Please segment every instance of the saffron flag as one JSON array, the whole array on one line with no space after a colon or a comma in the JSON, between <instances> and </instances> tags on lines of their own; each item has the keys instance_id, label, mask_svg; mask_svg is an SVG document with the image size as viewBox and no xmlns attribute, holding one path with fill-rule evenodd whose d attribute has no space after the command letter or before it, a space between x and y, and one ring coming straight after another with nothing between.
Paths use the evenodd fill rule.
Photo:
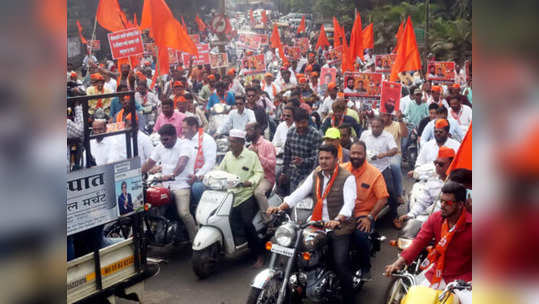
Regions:
<instances>
[{"instance_id":1,"label":"saffron flag","mask_svg":"<svg viewBox=\"0 0 539 304\"><path fill-rule=\"evenodd\" d=\"M363 50L364 48L362 42L362 30L361 17L359 13L358 13L355 18L354 23L351 34L350 43L350 49L352 57L352 58L355 62L355 60L358 55L362 60L364 59L363 54Z\"/></svg>"},{"instance_id":2,"label":"saffron flag","mask_svg":"<svg viewBox=\"0 0 539 304\"><path fill-rule=\"evenodd\" d=\"M187 31L186 22L185 24L184 18L185 17L181 16L181 23L185 30Z\"/></svg>"},{"instance_id":3,"label":"saffron flag","mask_svg":"<svg viewBox=\"0 0 539 304\"><path fill-rule=\"evenodd\" d=\"M142 21L144 26L145 19L150 21L150 30L156 44L160 49L163 48L168 55L168 47L176 50L181 51L197 56L198 52L196 46L188 34L185 28L181 25L179 21L174 18L170 9L164 0L145 0L144 8L150 7L143 11ZM150 13L149 17L144 15Z\"/></svg>"},{"instance_id":4,"label":"saffron flag","mask_svg":"<svg viewBox=\"0 0 539 304\"><path fill-rule=\"evenodd\" d=\"M83 44L87 44L87 40L85 38L82 33L82 28L80 24L79 20L76 20L76 23L78 30L81 41Z\"/></svg>"},{"instance_id":5,"label":"saffron flag","mask_svg":"<svg viewBox=\"0 0 539 304\"><path fill-rule=\"evenodd\" d=\"M146 29L150 29L152 24L151 13L151 0L144 0L142 13L141 18L140 28L141 30Z\"/></svg>"},{"instance_id":6,"label":"saffron flag","mask_svg":"<svg viewBox=\"0 0 539 304\"><path fill-rule=\"evenodd\" d=\"M333 19L334 35L334 43L333 45L334 49L335 49L341 45L342 45L342 39L341 28L338 21L336 17L334 15Z\"/></svg>"},{"instance_id":7,"label":"saffron flag","mask_svg":"<svg viewBox=\"0 0 539 304\"><path fill-rule=\"evenodd\" d=\"M417 71L421 69L421 64L419 51L417 47L416 39L411 19L409 16L400 42L397 48L397 52L395 60L392 67L391 72L390 81L396 81L398 78L398 73L405 71Z\"/></svg>"},{"instance_id":8,"label":"saffron flag","mask_svg":"<svg viewBox=\"0 0 539 304\"><path fill-rule=\"evenodd\" d=\"M393 53L396 53L401 39L404 31L404 24L402 21L395 36L396 40L396 45L393 51Z\"/></svg>"},{"instance_id":9,"label":"saffron flag","mask_svg":"<svg viewBox=\"0 0 539 304\"><path fill-rule=\"evenodd\" d=\"M270 39L270 47L273 48L279 48L281 45L278 28L277 24L274 24L272 33Z\"/></svg>"},{"instance_id":10,"label":"saffron flag","mask_svg":"<svg viewBox=\"0 0 539 304\"><path fill-rule=\"evenodd\" d=\"M324 27L324 25L322 24L320 29L320 33L318 39L318 40L315 46L315 50L318 50L319 47L328 47L330 46Z\"/></svg>"},{"instance_id":11,"label":"saffron flag","mask_svg":"<svg viewBox=\"0 0 539 304\"><path fill-rule=\"evenodd\" d=\"M117 0L100 0L98 4L96 15L97 22L104 28L109 31L114 32L126 29L127 27L127 18L121 9L119 5Z\"/></svg>"},{"instance_id":12,"label":"saffron flag","mask_svg":"<svg viewBox=\"0 0 539 304\"><path fill-rule=\"evenodd\" d=\"M362 44L363 48L368 49L373 49L374 47L374 40L373 23L370 24L362 30Z\"/></svg>"},{"instance_id":13,"label":"saffron flag","mask_svg":"<svg viewBox=\"0 0 539 304\"><path fill-rule=\"evenodd\" d=\"M472 170L472 155L473 148L472 139L473 135L472 128L472 123L470 126L465 136L455 157L449 167L447 171L447 176L452 171L456 169L465 169Z\"/></svg>"},{"instance_id":14,"label":"saffron flag","mask_svg":"<svg viewBox=\"0 0 539 304\"><path fill-rule=\"evenodd\" d=\"M195 21L197 24L200 32L202 32L206 29L206 25L205 24L198 15L196 15L195 20Z\"/></svg>"},{"instance_id":15,"label":"saffron flag","mask_svg":"<svg viewBox=\"0 0 539 304\"><path fill-rule=\"evenodd\" d=\"M304 32L306 29L305 20L305 16L303 16L299 25L297 31L298 34Z\"/></svg>"},{"instance_id":16,"label":"saffron flag","mask_svg":"<svg viewBox=\"0 0 539 304\"><path fill-rule=\"evenodd\" d=\"M351 48L348 45L346 38L344 38L343 41L343 45L342 50L343 48L342 61L342 70L343 74L348 71L349 72L353 72L354 70L354 60L352 56Z\"/></svg>"},{"instance_id":17,"label":"saffron flag","mask_svg":"<svg viewBox=\"0 0 539 304\"><path fill-rule=\"evenodd\" d=\"M261 20L263 24L266 24L268 20L267 19L266 10L262 10L261 16Z\"/></svg>"}]
</instances>

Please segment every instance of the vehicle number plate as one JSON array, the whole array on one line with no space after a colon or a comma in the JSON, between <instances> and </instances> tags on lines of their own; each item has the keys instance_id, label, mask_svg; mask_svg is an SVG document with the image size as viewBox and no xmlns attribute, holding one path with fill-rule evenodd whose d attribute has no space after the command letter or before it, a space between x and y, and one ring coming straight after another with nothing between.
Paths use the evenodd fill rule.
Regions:
<instances>
[{"instance_id":1,"label":"vehicle number plate","mask_svg":"<svg viewBox=\"0 0 539 304\"><path fill-rule=\"evenodd\" d=\"M311 210L313 205L313 200L309 198L310 199L305 199L299 202L298 203L296 206L297 209L300 209Z\"/></svg>"},{"instance_id":2,"label":"vehicle number plate","mask_svg":"<svg viewBox=\"0 0 539 304\"><path fill-rule=\"evenodd\" d=\"M291 248L284 247L276 244L272 244L271 251L272 252L282 255L290 257L294 256L293 255L293 251L295 251Z\"/></svg>"}]
</instances>

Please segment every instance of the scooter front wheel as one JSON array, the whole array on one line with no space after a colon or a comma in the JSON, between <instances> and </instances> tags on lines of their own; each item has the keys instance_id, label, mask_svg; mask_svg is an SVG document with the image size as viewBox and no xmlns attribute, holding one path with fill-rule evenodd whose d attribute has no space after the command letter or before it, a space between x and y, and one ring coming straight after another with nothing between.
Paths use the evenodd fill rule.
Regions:
<instances>
[{"instance_id":1,"label":"scooter front wheel","mask_svg":"<svg viewBox=\"0 0 539 304\"><path fill-rule=\"evenodd\" d=\"M400 304L406 293L405 287L402 278L393 278L389 286L389 288L386 294L386 304Z\"/></svg>"},{"instance_id":2,"label":"scooter front wheel","mask_svg":"<svg viewBox=\"0 0 539 304\"><path fill-rule=\"evenodd\" d=\"M219 260L220 251L219 248L219 243L210 246L201 250L193 251L192 262L193 271L199 279L204 279L208 277L215 272L216 267Z\"/></svg>"}]
</instances>

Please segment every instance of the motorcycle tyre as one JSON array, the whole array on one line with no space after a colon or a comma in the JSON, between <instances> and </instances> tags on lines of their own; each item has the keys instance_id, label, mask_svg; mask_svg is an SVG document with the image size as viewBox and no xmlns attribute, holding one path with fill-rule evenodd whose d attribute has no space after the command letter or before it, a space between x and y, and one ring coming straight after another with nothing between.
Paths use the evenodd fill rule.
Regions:
<instances>
[{"instance_id":1,"label":"motorcycle tyre","mask_svg":"<svg viewBox=\"0 0 539 304\"><path fill-rule=\"evenodd\" d=\"M194 272L199 279L205 279L215 272L220 256L219 244L214 244L204 249L199 251L193 251L192 262L192 267Z\"/></svg>"},{"instance_id":2,"label":"motorcycle tyre","mask_svg":"<svg viewBox=\"0 0 539 304\"><path fill-rule=\"evenodd\" d=\"M125 219L120 219L110 225L106 226L103 232L103 236L110 238L122 238L127 239L132 236L132 222L131 220L127 220L127 218L123 218Z\"/></svg>"},{"instance_id":3,"label":"motorcycle tyre","mask_svg":"<svg viewBox=\"0 0 539 304\"><path fill-rule=\"evenodd\" d=\"M406 294L407 293L403 293L402 295L403 296L398 299L392 299L397 291L396 288L402 288L403 281L402 278L393 278L390 283L385 296L384 298L386 299L384 303L389 304L397 304L401 303L402 300ZM404 292L404 289L401 291Z\"/></svg>"},{"instance_id":4,"label":"motorcycle tyre","mask_svg":"<svg viewBox=\"0 0 539 304\"><path fill-rule=\"evenodd\" d=\"M262 291L262 289L251 287L249 295L246 304L257 304L257 301L259 296ZM295 301L291 299L290 292L287 290L285 297L284 303L293 304L297 303L301 303L300 299L295 300ZM265 304L267 303L263 303L261 304Z\"/></svg>"}]
</instances>

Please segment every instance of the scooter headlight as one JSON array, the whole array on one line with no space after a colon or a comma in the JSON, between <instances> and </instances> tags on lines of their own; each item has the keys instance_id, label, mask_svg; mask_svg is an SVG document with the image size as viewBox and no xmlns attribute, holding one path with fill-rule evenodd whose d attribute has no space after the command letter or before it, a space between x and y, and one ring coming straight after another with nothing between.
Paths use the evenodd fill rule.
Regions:
<instances>
[{"instance_id":1,"label":"scooter headlight","mask_svg":"<svg viewBox=\"0 0 539 304\"><path fill-rule=\"evenodd\" d=\"M413 241L412 239L402 238L398 238L398 240L397 245L400 250L404 250L408 248L412 243Z\"/></svg>"},{"instance_id":2,"label":"scooter headlight","mask_svg":"<svg viewBox=\"0 0 539 304\"><path fill-rule=\"evenodd\" d=\"M283 225L282 225L276 230L275 235L275 239L279 245L287 247L291 246L293 241L294 241L295 235L295 229L289 224L285 224Z\"/></svg>"}]
</instances>

